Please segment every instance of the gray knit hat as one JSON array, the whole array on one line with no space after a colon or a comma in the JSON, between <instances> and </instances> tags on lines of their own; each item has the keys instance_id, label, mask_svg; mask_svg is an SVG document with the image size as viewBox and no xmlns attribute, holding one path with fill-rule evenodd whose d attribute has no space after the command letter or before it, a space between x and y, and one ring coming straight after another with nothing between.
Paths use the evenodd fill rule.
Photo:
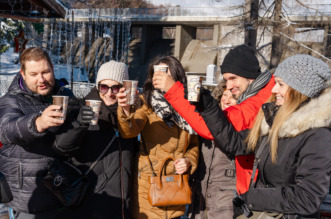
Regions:
<instances>
[{"instance_id":1,"label":"gray knit hat","mask_svg":"<svg viewBox=\"0 0 331 219\"><path fill-rule=\"evenodd\" d=\"M313 97L320 93L326 86L326 82L330 77L330 68L326 63L321 60L308 55L299 54L289 57L279 64L274 74L274 76L280 77L284 82L294 89L303 94L309 97Z\"/></svg>"},{"instance_id":2,"label":"gray knit hat","mask_svg":"<svg viewBox=\"0 0 331 219\"><path fill-rule=\"evenodd\" d=\"M98 73L96 81L96 86L98 86L98 83L103 80L108 79L110 79L118 82L122 84L123 84L123 80L128 80L129 78L128 73L128 69L127 65L121 62L119 62L111 60L111 61L105 63L101 65L99 70Z\"/></svg>"}]
</instances>

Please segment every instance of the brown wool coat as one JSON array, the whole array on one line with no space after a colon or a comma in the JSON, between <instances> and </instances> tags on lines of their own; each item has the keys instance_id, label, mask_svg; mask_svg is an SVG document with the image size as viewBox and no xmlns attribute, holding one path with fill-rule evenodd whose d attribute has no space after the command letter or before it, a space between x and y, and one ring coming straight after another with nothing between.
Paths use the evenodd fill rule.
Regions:
<instances>
[{"instance_id":1,"label":"brown wool coat","mask_svg":"<svg viewBox=\"0 0 331 219\"><path fill-rule=\"evenodd\" d=\"M141 133L145 142L147 153L142 143L140 145L139 151L137 154L134 167L133 200L132 218L141 219L147 218L149 219L172 218L178 217L184 214L185 210L185 206L175 206L159 208L160 207L152 207L148 200L148 190L149 188L148 177L152 176L152 172L148 160L148 154L153 166L153 168L157 173L158 171L163 159L170 156L178 159L183 157L183 153L186 135L186 132L175 125L171 128L166 125L161 118L157 116L154 112L145 105L143 106L127 117L120 106L118 109L118 114L119 128L121 135L125 138L130 138L136 136ZM188 135L188 145L187 150L184 156L189 159L192 165L189 170L191 175L195 171L197 166L199 153L198 150L198 137L195 135ZM169 163L166 167L166 174L172 174L176 171L172 162Z\"/></svg>"}]
</instances>

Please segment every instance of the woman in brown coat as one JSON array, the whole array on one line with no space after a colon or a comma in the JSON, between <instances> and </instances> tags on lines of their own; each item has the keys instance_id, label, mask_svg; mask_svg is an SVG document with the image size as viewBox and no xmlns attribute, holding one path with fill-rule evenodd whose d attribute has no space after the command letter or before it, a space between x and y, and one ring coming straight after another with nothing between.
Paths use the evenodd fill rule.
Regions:
<instances>
[{"instance_id":1,"label":"woman in brown coat","mask_svg":"<svg viewBox=\"0 0 331 219\"><path fill-rule=\"evenodd\" d=\"M169 162L166 168L166 174L180 174L187 173L192 174L195 170L197 165L199 152L198 151L198 138L194 131L187 123L171 106L165 99L162 91L154 89L153 84L153 73L154 75L153 65L164 65L169 66L167 73L171 75L175 81L180 81L184 84L186 80L184 69L178 60L170 56L157 59L150 65L148 77L144 85L144 92L141 98L142 106L134 110L130 110L130 106L126 104L125 88L121 89L117 96L119 105L118 112L119 127L121 135L126 138L130 138L136 136L141 133L142 142L138 151L134 172L133 207L132 218L175 218L184 214L185 210L185 206L152 207L148 200L148 191L149 187L148 178L152 176L152 171L157 172L164 158L171 156L175 159L175 162ZM187 138L187 148L184 154L185 142ZM148 159L150 159L152 166L150 164Z\"/></svg>"}]
</instances>

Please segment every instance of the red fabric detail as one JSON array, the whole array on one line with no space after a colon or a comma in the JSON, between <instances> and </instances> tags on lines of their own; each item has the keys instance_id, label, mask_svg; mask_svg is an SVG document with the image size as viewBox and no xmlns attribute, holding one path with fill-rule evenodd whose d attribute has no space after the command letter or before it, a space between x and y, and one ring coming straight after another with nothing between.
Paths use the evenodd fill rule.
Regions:
<instances>
[{"instance_id":1,"label":"red fabric detail","mask_svg":"<svg viewBox=\"0 0 331 219\"><path fill-rule=\"evenodd\" d=\"M3 145L0 141L0 149Z\"/></svg>"},{"instance_id":2,"label":"red fabric detail","mask_svg":"<svg viewBox=\"0 0 331 219\"><path fill-rule=\"evenodd\" d=\"M265 103L271 95L271 91L275 83L273 75L271 79L268 83L258 94L248 99L237 105L227 108L224 112L228 119L233 125L236 130L239 131L252 128L255 118L263 103ZM174 108L191 126L197 133L197 134L206 139L212 140L214 139L200 114L194 111L196 107L189 103L189 101L184 98L184 87L180 82L176 82L168 91L164 96L167 100ZM254 159L254 155L249 155L245 156L236 156L235 161L236 165L237 187L238 193L243 194L248 190ZM257 170L254 180L255 180L258 174Z\"/></svg>"}]
</instances>

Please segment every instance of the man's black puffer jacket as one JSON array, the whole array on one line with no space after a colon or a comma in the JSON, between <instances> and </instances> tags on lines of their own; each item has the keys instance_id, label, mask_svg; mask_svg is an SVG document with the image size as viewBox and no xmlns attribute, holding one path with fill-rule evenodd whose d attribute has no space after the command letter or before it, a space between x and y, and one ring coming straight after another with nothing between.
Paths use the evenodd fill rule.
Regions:
<instances>
[{"instance_id":1,"label":"man's black puffer jacket","mask_svg":"<svg viewBox=\"0 0 331 219\"><path fill-rule=\"evenodd\" d=\"M45 188L41 183L42 178L46 175L49 166L57 155L51 148L53 143L55 134L62 127L51 128L40 134L36 129L35 120L51 103L51 98L46 99L42 96L31 92L26 86L20 73L18 73L10 86L8 91L4 96L0 98L0 141L4 144L0 151L0 170L5 176L15 199L8 204L15 211L35 214L41 212L53 210L59 208L60 204L52 193ZM65 95L70 97L68 109L72 109L72 107L78 103L70 89L61 86L57 82L51 95ZM67 118L70 117L69 113Z\"/></svg>"}]
</instances>

